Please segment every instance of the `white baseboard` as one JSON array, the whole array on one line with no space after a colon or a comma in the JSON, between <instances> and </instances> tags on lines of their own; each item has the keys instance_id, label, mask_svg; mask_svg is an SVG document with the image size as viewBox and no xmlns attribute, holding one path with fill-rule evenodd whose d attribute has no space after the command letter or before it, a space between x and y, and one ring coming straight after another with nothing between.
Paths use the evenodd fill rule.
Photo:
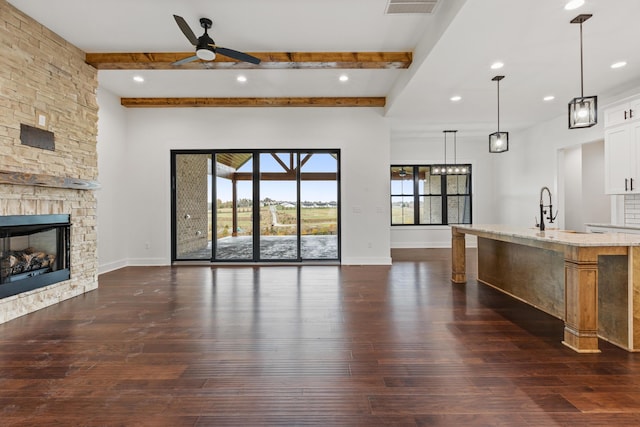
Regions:
<instances>
[{"instance_id":1,"label":"white baseboard","mask_svg":"<svg viewBox=\"0 0 640 427\"><path fill-rule=\"evenodd\" d=\"M126 267L128 264L127 260L120 260L116 261L103 264L98 266L98 274L102 274L122 268Z\"/></svg>"},{"instance_id":2,"label":"white baseboard","mask_svg":"<svg viewBox=\"0 0 640 427\"><path fill-rule=\"evenodd\" d=\"M164 258L133 258L135 259L129 259L127 266L170 266L171 262Z\"/></svg>"},{"instance_id":3,"label":"white baseboard","mask_svg":"<svg viewBox=\"0 0 640 427\"><path fill-rule=\"evenodd\" d=\"M361 257L363 258L355 257L351 257L347 258L343 258L341 262L342 265L391 265L392 261L391 257L383 257L369 258Z\"/></svg>"}]
</instances>

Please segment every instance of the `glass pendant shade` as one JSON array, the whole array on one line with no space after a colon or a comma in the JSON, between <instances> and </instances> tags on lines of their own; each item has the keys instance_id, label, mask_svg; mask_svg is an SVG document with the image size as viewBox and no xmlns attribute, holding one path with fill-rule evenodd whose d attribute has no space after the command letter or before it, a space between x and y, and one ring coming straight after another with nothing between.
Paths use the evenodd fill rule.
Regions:
<instances>
[{"instance_id":1,"label":"glass pendant shade","mask_svg":"<svg viewBox=\"0 0 640 427\"><path fill-rule=\"evenodd\" d=\"M581 128L585 128L593 126L597 123L597 96L591 96L589 97L583 97L573 98L568 105L568 109L569 129Z\"/></svg>"},{"instance_id":2,"label":"glass pendant shade","mask_svg":"<svg viewBox=\"0 0 640 427\"><path fill-rule=\"evenodd\" d=\"M495 132L489 135L489 153L499 153L503 152L508 151L509 147L509 136L508 132Z\"/></svg>"}]
</instances>

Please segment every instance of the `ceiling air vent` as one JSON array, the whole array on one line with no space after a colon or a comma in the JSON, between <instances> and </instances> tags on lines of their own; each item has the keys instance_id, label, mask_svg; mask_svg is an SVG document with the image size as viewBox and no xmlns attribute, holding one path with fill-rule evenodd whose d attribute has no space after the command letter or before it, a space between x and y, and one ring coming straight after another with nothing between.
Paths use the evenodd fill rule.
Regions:
<instances>
[{"instance_id":1,"label":"ceiling air vent","mask_svg":"<svg viewBox=\"0 0 640 427\"><path fill-rule=\"evenodd\" d=\"M389 0L386 11L386 14L400 14L423 13L432 13L439 0Z\"/></svg>"}]
</instances>

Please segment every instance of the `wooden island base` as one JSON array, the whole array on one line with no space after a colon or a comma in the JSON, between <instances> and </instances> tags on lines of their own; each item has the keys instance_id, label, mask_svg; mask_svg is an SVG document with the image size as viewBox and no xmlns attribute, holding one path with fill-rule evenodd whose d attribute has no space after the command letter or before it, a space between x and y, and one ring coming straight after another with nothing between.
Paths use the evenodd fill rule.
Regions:
<instances>
[{"instance_id":1,"label":"wooden island base","mask_svg":"<svg viewBox=\"0 0 640 427\"><path fill-rule=\"evenodd\" d=\"M563 344L580 353L599 353L598 341L599 337L630 351L640 350L640 300L638 279L640 275L640 236L620 234L591 234L567 232L553 230L541 232L535 229L516 229L492 225L452 226L452 283L466 283L465 233L478 236L478 280L563 320L565 324Z\"/></svg>"}]
</instances>

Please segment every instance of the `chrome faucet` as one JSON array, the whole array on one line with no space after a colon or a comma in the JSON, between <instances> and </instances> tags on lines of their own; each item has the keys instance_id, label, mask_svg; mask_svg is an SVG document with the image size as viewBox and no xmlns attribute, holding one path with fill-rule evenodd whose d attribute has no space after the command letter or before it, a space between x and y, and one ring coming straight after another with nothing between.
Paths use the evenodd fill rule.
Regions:
<instances>
[{"instance_id":1,"label":"chrome faucet","mask_svg":"<svg viewBox=\"0 0 640 427\"><path fill-rule=\"evenodd\" d=\"M550 224L557 218L558 211L554 217L553 213L552 202L552 198L551 193L548 187L545 186L541 188L540 195L540 223L536 225L539 226L540 231L544 231L545 229L544 219L544 215L547 214L545 207L549 207L549 212L547 218ZM543 195L545 190L547 191L549 198L549 205L544 205Z\"/></svg>"}]
</instances>

